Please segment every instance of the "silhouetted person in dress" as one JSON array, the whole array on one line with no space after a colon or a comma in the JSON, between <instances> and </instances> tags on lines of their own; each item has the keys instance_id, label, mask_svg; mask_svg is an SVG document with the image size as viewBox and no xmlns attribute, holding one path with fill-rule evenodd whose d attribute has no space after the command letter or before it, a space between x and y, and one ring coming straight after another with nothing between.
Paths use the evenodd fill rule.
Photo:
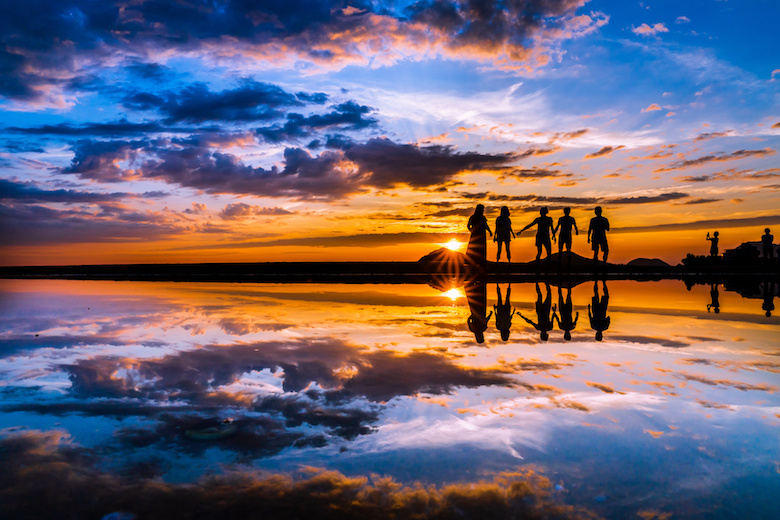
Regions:
<instances>
[{"instance_id":1,"label":"silhouetted person in dress","mask_svg":"<svg viewBox=\"0 0 780 520\"><path fill-rule=\"evenodd\" d=\"M487 284L483 281L478 281L465 286L465 291L471 314L467 320L468 328L474 335L477 343L484 343L484 333L487 329L489 320L493 314L492 310L487 316Z\"/></svg>"},{"instance_id":2,"label":"silhouetted person in dress","mask_svg":"<svg viewBox=\"0 0 780 520\"><path fill-rule=\"evenodd\" d=\"M603 332L609 328L611 319L607 314L608 310L608 302L609 298L606 281L602 281L603 297L599 298L598 285L597 279L594 283L594 295L592 298L592 303L588 305L588 311L591 328L596 331L595 338L596 341L602 341L603 337Z\"/></svg>"},{"instance_id":3,"label":"silhouetted person in dress","mask_svg":"<svg viewBox=\"0 0 780 520\"><path fill-rule=\"evenodd\" d=\"M710 256L717 257L719 252L718 246L719 238L719 231L714 231L712 238L708 232L706 239L711 242L710 249Z\"/></svg>"},{"instance_id":4,"label":"silhouetted person in dress","mask_svg":"<svg viewBox=\"0 0 780 520\"><path fill-rule=\"evenodd\" d=\"M500 215L495 222L495 234L493 238L497 245L497 257L496 261L499 262L501 257L502 249L502 244L505 244L507 261L511 263L510 240L516 236L512 229L511 220L509 216L509 210L507 206L503 206L500 211Z\"/></svg>"},{"instance_id":5,"label":"silhouetted person in dress","mask_svg":"<svg viewBox=\"0 0 780 520\"><path fill-rule=\"evenodd\" d=\"M718 284L711 284L710 293L711 303L706 306L709 313L712 308L714 313L719 314L719 295Z\"/></svg>"},{"instance_id":6,"label":"silhouetted person in dress","mask_svg":"<svg viewBox=\"0 0 780 520\"><path fill-rule=\"evenodd\" d=\"M511 320L515 313L515 311L510 302L511 289L511 285L507 287L506 299L503 303L500 287L497 283L496 285L497 297L497 302L494 306L496 326L500 333L501 339L506 342L509 339L511 326Z\"/></svg>"},{"instance_id":7,"label":"silhouetted person in dress","mask_svg":"<svg viewBox=\"0 0 780 520\"><path fill-rule=\"evenodd\" d=\"M567 296L565 300L563 296L562 287L558 286L558 311L560 314L560 318L556 313L555 308L553 311L553 320L558 322L559 329L564 332L564 338L567 342L571 340L571 332L576 326L579 315L578 311L572 319L573 307L571 293L571 288L570 284L567 288Z\"/></svg>"},{"instance_id":8,"label":"silhouetted person in dress","mask_svg":"<svg viewBox=\"0 0 780 520\"><path fill-rule=\"evenodd\" d=\"M546 207L540 208L540 216L536 218L533 222L523 228L520 233L535 225L537 226L536 241L537 252L536 261L539 261L542 253L542 246L547 250L547 261L549 261L551 253L551 236L550 236L553 225L552 218L547 216L548 211ZM553 241L555 238L553 234Z\"/></svg>"},{"instance_id":9,"label":"silhouetted person in dress","mask_svg":"<svg viewBox=\"0 0 780 520\"><path fill-rule=\"evenodd\" d=\"M775 293L775 282L770 280L763 282L763 301L762 308L765 312L765 317L771 317L772 312L776 308L773 301Z\"/></svg>"},{"instance_id":10,"label":"silhouetted person in dress","mask_svg":"<svg viewBox=\"0 0 780 520\"><path fill-rule=\"evenodd\" d=\"M537 294L536 309L538 324L523 316L518 310L518 315L540 332L540 337L542 341L547 341L549 337L549 333L553 328L553 321L551 317L551 293L549 284L545 282L546 292L546 296L543 300L541 291L538 282L536 282L536 290Z\"/></svg>"},{"instance_id":11,"label":"silhouetted person in dress","mask_svg":"<svg viewBox=\"0 0 780 520\"><path fill-rule=\"evenodd\" d=\"M596 216L591 219L588 231L588 243L591 243L594 254L593 258L594 264L598 262L598 254L600 248L603 252L603 261L606 265L609 251L606 233L610 228L608 219L602 216L602 208L598 205L594 210Z\"/></svg>"},{"instance_id":12,"label":"silhouetted person in dress","mask_svg":"<svg viewBox=\"0 0 780 520\"><path fill-rule=\"evenodd\" d=\"M562 253L564 245L566 246L568 257L568 263L571 264L571 256L572 236L571 232L573 227L578 236L578 230L575 219L570 216L570 208L566 207L564 210L564 216L560 217L556 226L552 233L554 238L560 229L560 232L558 236L559 254L558 262L560 263L562 259Z\"/></svg>"},{"instance_id":13,"label":"silhouetted person in dress","mask_svg":"<svg viewBox=\"0 0 780 520\"><path fill-rule=\"evenodd\" d=\"M762 237L762 247L763 257L768 260L774 260L774 252L773 235L770 234L770 229L766 227L765 233Z\"/></svg>"},{"instance_id":14,"label":"silhouetted person in dress","mask_svg":"<svg viewBox=\"0 0 780 520\"><path fill-rule=\"evenodd\" d=\"M486 217L484 215L484 205L478 204L468 222L467 226L470 232L471 232L466 254L468 260L473 264L484 268L486 261L486 248L487 241L486 236L486 232L492 236L493 234L488 225Z\"/></svg>"}]
</instances>

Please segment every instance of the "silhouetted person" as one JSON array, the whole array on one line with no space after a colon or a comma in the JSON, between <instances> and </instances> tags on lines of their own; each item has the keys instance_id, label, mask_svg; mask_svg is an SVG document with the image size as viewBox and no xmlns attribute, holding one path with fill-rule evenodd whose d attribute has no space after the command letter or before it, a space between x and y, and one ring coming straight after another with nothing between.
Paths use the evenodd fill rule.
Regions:
<instances>
[{"instance_id":1,"label":"silhouetted person","mask_svg":"<svg viewBox=\"0 0 780 520\"><path fill-rule=\"evenodd\" d=\"M475 336L475 340L479 343L484 343L484 333L488 327L488 322L493 312L486 316L487 308L487 287L485 281L479 281L465 286L465 291L471 314L467 320L468 328Z\"/></svg>"},{"instance_id":2,"label":"silhouetted person","mask_svg":"<svg viewBox=\"0 0 780 520\"><path fill-rule=\"evenodd\" d=\"M489 228L486 217L484 215L484 205L478 204L468 222L467 226L470 232L471 232L466 254L468 261L483 268L486 263L486 248L487 250L486 231L493 235Z\"/></svg>"},{"instance_id":3,"label":"silhouetted person","mask_svg":"<svg viewBox=\"0 0 780 520\"><path fill-rule=\"evenodd\" d=\"M588 305L588 311L591 328L596 331L595 338L596 341L602 341L603 337L603 332L610 327L611 318L607 316L609 295L607 290L606 281L602 281L603 291L603 297L599 298L597 279L594 283L594 295L592 298L592 303Z\"/></svg>"},{"instance_id":4,"label":"silhouetted person","mask_svg":"<svg viewBox=\"0 0 780 520\"><path fill-rule=\"evenodd\" d=\"M714 231L712 238L708 232L706 239L711 242L710 251L710 256L717 257L719 252L718 246L719 238L719 231Z\"/></svg>"},{"instance_id":5,"label":"silhouetted person","mask_svg":"<svg viewBox=\"0 0 780 520\"><path fill-rule=\"evenodd\" d=\"M571 232L573 227L578 236L578 230L575 219L570 216L570 207L564 207L564 216L560 217L556 226L552 233L554 238L560 228L560 232L558 236L559 254L558 262L561 263L562 252L565 244L568 254L568 263L571 264L571 256L572 236Z\"/></svg>"},{"instance_id":6,"label":"silhouetted person","mask_svg":"<svg viewBox=\"0 0 780 520\"><path fill-rule=\"evenodd\" d=\"M564 333L564 338L567 342L571 340L571 332L576 326L579 315L578 311L573 319L572 317L573 307L571 295L571 288L569 284L567 288L567 298L564 300L561 286L558 287L558 311L560 314L560 318L556 313L555 308L553 311L553 320L557 321L559 327Z\"/></svg>"},{"instance_id":7,"label":"silhouetted person","mask_svg":"<svg viewBox=\"0 0 780 520\"><path fill-rule=\"evenodd\" d=\"M591 243L594 254L593 258L594 264L599 260L597 258L600 247L603 252L603 261L606 265L609 250L607 241L606 232L610 230L609 220L602 216L602 208L598 205L594 210L596 216L591 219L588 231L588 243Z\"/></svg>"},{"instance_id":8,"label":"silhouetted person","mask_svg":"<svg viewBox=\"0 0 780 520\"><path fill-rule=\"evenodd\" d=\"M507 260L511 263L510 240L516 236L512 229L511 220L509 216L509 210L507 206L502 206L499 217L495 220L495 230L494 241L497 242L497 257L496 261L499 262L501 257L502 248L502 244L505 244Z\"/></svg>"},{"instance_id":9,"label":"silhouetted person","mask_svg":"<svg viewBox=\"0 0 780 520\"><path fill-rule=\"evenodd\" d=\"M507 290L505 303L502 302L502 297L500 287L497 283L496 285L497 297L497 302L494 306L496 326L500 333L501 339L506 342L509 339L511 326L511 320L515 313L515 311L510 302L511 289L511 285L507 287Z\"/></svg>"},{"instance_id":10,"label":"silhouetted person","mask_svg":"<svg viewBox=\"0 0 780 520\"><path fill-rule=\"evenodd\" d=\"M538 324L523 316L518 310L518 315L540 332L540 337L542 341L547 341L549 337L549 333L553 328L553 321L550 314L551 310L551 293L549 284L545 282L546 292L546 296L543 300L541 291L538 282L536 282L536 290L537 294L536 309Z\"/></svg>"},{"instance_id":11,"label":"silhouetted person","mask_svg":"<svg viewBox=\"0 0 780 520\"><path fill-rule=\"evenodd\" d=\"M762 250L764 258L770 260L774 260L774 252L773 235L770 234L770 229L766 227L765 233L762 237Z\"/></svg>"},{"instance_id":12,"label":"silhouetted person","mask_svg":"<svg viewBox=\"0 0 780 520\"><path fill-rule=\"evenodd\" d=\"M540 208L540 216L536 218L533 222L523 228L520 233L535 225L537 226L536 241L537 252L536 259L538 262L542 253L542 246L547 250L547 260L549 261L551 253L551 239L550 235L553 225L552 218L547 216L548 211L546 207ZM555 238L553 235L553 241Z\"/></svg>"},{"instance_id":13,"label":"silhouetted person","mask_svg":"<svg viewBox=\"0 0 780 520\"><path fill-rule=\"evenodd\" d=\"M714 313L719 314L719 295L718 284L711 284L710 293L711 303L706 306L709 313L712 308Z\"/></svg>"},{"instance_id":14,"label":"silhouetted person","mask_svg":"<svg viewBox=\"0 0 780 520\"><path fill-rule=\"evenodd\" d=\"M775 292L775 282L770 280L763 283L763 300L762 308L765 312L765 317L771 317L771 313L775 308L773 300Z\"/></svg>"}]
</instances>

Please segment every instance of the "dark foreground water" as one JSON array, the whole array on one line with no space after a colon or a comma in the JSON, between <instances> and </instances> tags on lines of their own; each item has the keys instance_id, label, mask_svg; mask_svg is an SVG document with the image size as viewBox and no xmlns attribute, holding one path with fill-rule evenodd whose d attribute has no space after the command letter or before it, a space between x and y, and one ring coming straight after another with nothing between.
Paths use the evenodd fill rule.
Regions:
<instances>
[{"instance_id":1,"label":"dark foreground water","mask_svg":"<svg viewBox=\"0 0 780 520\"><path fill-rule=\"evenodd\" d=\"M1 280L0 305L0 515L4 518L435 518L780 518L780 322L772 309L777 287L767 283L732 287L713 285L687 287L681 282L590 282L571 288L537 284L471 286L443 292L426 285L277 285Z\"/></svg>"}]
</instances>

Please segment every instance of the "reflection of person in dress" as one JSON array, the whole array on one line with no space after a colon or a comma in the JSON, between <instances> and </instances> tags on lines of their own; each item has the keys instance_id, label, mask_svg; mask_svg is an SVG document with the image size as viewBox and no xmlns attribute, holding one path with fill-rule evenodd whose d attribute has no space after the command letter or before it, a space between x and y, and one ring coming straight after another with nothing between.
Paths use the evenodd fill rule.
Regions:
<instances>
[{"instance_id":1,"label":"reflection of person in dress","mask_svg":"<svg viewBox=\"0 0 780 520\"><path fill-rule=\"evenodd\" d=\"M706 306L709 313L711 308L715 314L719 313L719 295L718 284L712 283L710 290L711 303Z\"/></svg>"},{"instance_id":2,"label":"reflection of person in dress","mask_svg":"<svg viewBox=\"0 0 780 520\"><path fill-rule=\"evenodd\" d=\"M611 318L607 316L609 296L605 280L602 281L603 293L603 297L599 298L598 285L597 279L594 283L594 295L592 298L592 303L588 305L588 311L591 327L596 332L595 337L596 341L602 341L603 337L603 332L610 327Z\"/></svg>"},{"instance_id":3,"label":"reflection of person in dress","mask_svg":"<svg viewBox=\"0 0 780 520\"><path fill-rule=\"evenodd\" d=\"M486 232L492 236L493 234L489 228L487 220L484 214L484 205L478 204L468 221L467 228L471 232L466 254L468 260L473 264L484 267L486 263L486 253L487 245Z\"/></svg>"},{"instance_id":4,"label":"reflection of person in dress","mask_svg":"<svg viewBox=\"0 0 780 520\"><path fill-rule=\"evenodd\" d=\"M540 340L547 341L549 337L549 333L553 328L553 321L551 317L551 292L549 283L545 283L546 291L546 296L544 300L538 282L536 282L536 290L537 294L536 309L538 323L533 322L518 311L518 315L540 332Z\"/></svg>"},{"instance_id":5,"label":"reflection of person in dress","mask_svg":"<svg viewBox=\"0 0 780 520\"><path fill-rule=\"evenodd\" d=\"M573 307L571 293L571 287L567 286L567 296L565 300L564 299L561 285L558 288L558 310L560 314L560 318L556 313L555 308L553 311L553 320L557 321L560 330L564 331L564 340L571 341L571 332L576 326L579 315L578 311L572 319Z\"/></svg>"},{"instance_id":6,"label":"reflection of person in dress","mask_svg":"<svg viewBox=\"0 0 780 520\"><path fill-rule=\"evenodd\" d=\"M488 323L493 312L486 316L487 308L487 287L485 281L478 281L465 286L465 291L471 314L467 320L468 328L475 336L476 343L484 343L484 333L488 327Z\"/></svg>"},{"instance_id":7,"label":"reflection of person in dress","mask_svg":"<svg viewBox=\"0 0 780 520\"><path fill-rule=\"evenodd\" d=\"M502 206L499 217L495 220L495 231L494 240L497 244L497 256L496 261L499 262L501 257L502 247L505 243L507 261L511 263L510 240L516 236L512 229L511 220L509 216L509 210L507 206Z\"/></svg>"},{"instance_id":8,"label":"reflection of person in dress","mask_svg":"<svg viewBox=\"0 0 780 520\"><path fill-rule=\"evenodd\" d=\"M536 261L539 261L542 253L542 246L546 249L547 255L546 260L549 261L551 253L551 232L553 227L553 219L547 216L548 210L546 207L540 208L540 216L536 218L533 222L524 227L520 232L521 233L527 229L535 225L537 226L536 241L537 252ZM553 233L552 238L555 241L555 236Z\"/></svg>"},{"instance_id":9,"label":"reflection of person in dress","mask_svg":"<svg viewBox=\"0 0 780 520\"><path fill-rule=\"evenodd\" d=\"M507 286L507 290L505 303L502 302L502 297L500 287L497 283L496 285L497 297L497 302L494 306L496 327L499 331L503 341L507 341L509 338L511 326L511 320L515 313L515 311L510 302L511 290L511 285Z\"/></svg>"},{"instance_id":10,"label":"reflection of person in dress","mask_svg":"<svg viewBox=\"0 0 780 520\"><path fill-rule=\"evenodd\" d=\"M773 300L775 295L775 282L770 280L763 282L763 300L762 308L765 312L765 317L771 317L771 314L775 307Z\"/></svg>"}]
</instances>

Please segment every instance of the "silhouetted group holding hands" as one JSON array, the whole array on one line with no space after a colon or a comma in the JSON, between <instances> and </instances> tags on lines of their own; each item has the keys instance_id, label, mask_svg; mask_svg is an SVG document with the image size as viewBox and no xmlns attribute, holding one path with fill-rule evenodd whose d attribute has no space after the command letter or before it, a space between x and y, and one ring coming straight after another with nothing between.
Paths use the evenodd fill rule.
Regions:
<instances>
[{"instance_id":1,"label":"silhouetted group holding hands","mask_svg":"<svg viewBox=\"0 0 780 520\"><path fill-rule=\"evenodd\" d=\"M568 263L571 264L572 233L580 235L575 219L571 215L571 210L567 207L563 209L564 215L559 218L557 224L553 227L553 219L548 216L548 208L542 207L539 211L540 215L516 234L513 229L509 210L506 205L501 208L499 217L495 220L495 234L491 231L484 213L484 206L479 204L469 219L467 226L471 234L466 255L471 263L484 267L486 263L487 243L487 232L497 244L496 262L501 261L502 249L506 251L507 262L511 262L510 242L524 231L536 225L536 262L541 259L543 248L547 252L546 260L550 261L552 246L552 242L558 241L559 264L562 260L564 246L568 254ZM606 263L609 251L607 233L610 229L609 221L602 214L602 209L599 205L594 210L596 216L591 219L588 231L588 241L592 246L594 264L598 261L599 250L603 253L603 262Z\"/></svg>"}]
</instances>

